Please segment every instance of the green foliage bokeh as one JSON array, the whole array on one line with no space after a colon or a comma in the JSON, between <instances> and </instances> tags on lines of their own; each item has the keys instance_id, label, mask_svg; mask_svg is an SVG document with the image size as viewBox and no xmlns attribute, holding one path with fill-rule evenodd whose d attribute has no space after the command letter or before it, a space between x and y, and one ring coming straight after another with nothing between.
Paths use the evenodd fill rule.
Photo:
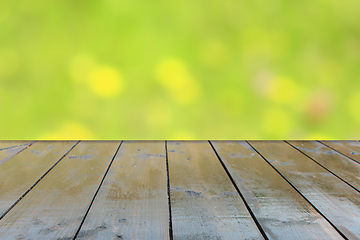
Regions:
<instances>
[{"instance_id":1,"label":"green foliage bokeh","mask_svg":"<svg viewBox=\"0 0 360 240\"><path fill-rule=\"evenodd\" d=\"M220 1L188 0L177 1L113 0L33 0L0 0L0 139L359 139L360 133L360 65L360 2L356 0L337 1L333 0L292 1L278 0L224 0Z\"/></svg>"}]
</instances>

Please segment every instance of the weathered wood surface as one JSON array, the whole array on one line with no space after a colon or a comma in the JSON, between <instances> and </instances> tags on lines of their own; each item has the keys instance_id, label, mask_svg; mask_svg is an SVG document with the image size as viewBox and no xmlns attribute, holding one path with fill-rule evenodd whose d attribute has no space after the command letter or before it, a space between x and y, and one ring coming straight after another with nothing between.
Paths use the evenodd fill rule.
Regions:
<instances>
[{"instance_id":1,"label":"weathered wood surface","mask_svg":"<svg viewBox=\"0 0 360 240\"><path fill-rule=\"evenodd\" d=\"M231 182L228 176L211 147L207 141L195 142L196 141L180 142L174 142L170 141L167 146L170 182L170 193L172 217L172 227L174 239L262 239L262 236L241 198Z\"/></svg>"},{"instance_id":2,"label":"weathered wood surface","mask_svg":"<svg viewBox=\"0 0 360 240\"><path fill-rule=\"evenodd\" d=\"M34 142L26 141L0 141L0 165L10 159L10 158L14 156L31 145Z\"/></svg>"},{"instance_id":3,"label":"weathered wood surface","mask_svg":"<svg viewBox=\"0 0 360 240\"><path fill-rule=\"evenodd\" d=\"M279 141L250 141L250 144L297 189L345 236L349 239L360 239L360 193L355 190L325 169L285 142Z\"/></svg>"},{"instance_id":4,"label":"weathered wood surface","mask_svg":"<svg viewBox=\"0 0 360 240\"><path fill-rule=\"evenodd\" d=\"M77 239L152 239L156 240L165 239L169 239L169 211L167 191L167 177L166 162L165 141L138 141L134 142L124 141L110 169L77 237Z\"/></svg>"},{"instance_id":5,"label":"weathered wood surface","mask_svg":"<svg viewBox=\"0 0 360 240\"><path fill-rule=\"evenodd\" d=\"M76 142L37 142L30 147L14 156L9 160L0 164L0 218L2 218L7 211L43 176L60 158L76 144ZM26 148L26 146L22 146L21 148Z\"/></svg>"},{"instance_id":6,"label":"weathered wood surface","mask_svg":"<svg viewBox=\"0 0 360 240\"><path fill-rule=\"evenodd\" d=\"M171 239L342 239L360 239L360 219L359 164L354 159L360 155L360 143L353 141L310 142L258 141L171 141L167 143L163 141L86 141L82 142L70 141L0 141L0 217L0 239Z\"/></svg>"},{"instance_id":7,"label":"weathered wood surface","mask_svg":"<svg viewBox=\"0 0 360 240\"><path fill-rule=\"evenodd\" d=\"M267 235L269 239L344 239L290 184L289 184L265 161L244 141L212 141L212 143L248 204Z\"/></svg>"},{"instance_id":8,"label":"weathered wood surface","mask_svg":"<svg viewBox=\"0 0 360 240\"><path fill-rule=\"evenodd\" d=\"M0 222L0 239L72 239L75 235L79 227L99 185L118 147L120 142L81 142L64 158L8 213L4 217ZM27 174L23 170L19 170L23 175ZM39 152L34 154L43 154L39 148Z\"/></svg>"},{"instance_id":9,"label":"weathered wood surface","mask_svg":"<svg viewBox=\"0 0 360 240\"><path fill-rule=\"evenodd\" d=\"M314 160L335 174L355 188L360 192L360 165L354 161L346 157L326 146L318 142L314 141L289 141L289 143L298 149L302 152L309 156Z\"/></svg>"},{"instance_id":10,"label":"weathered wood surface","mask_svg":"<svg viewBox=\"0 0 360 240\"><path fill-rule=\"evenodd\" d=\"M0 141L0 150L7 149L11 148L16 147L22 146L29 145L35 142L36 141Z\"/></svg>"},{"instance_id":11,"label":"weathered wood surface","mask_svg":"<svg viewBox=\"0 0 360 240\"><path fill-rule=\"evenodd\" d=\"M338 151L356 161L359 163L360 163L360 142L358 141L322 141L320 142Z\"/></svg>"}]
</instances>

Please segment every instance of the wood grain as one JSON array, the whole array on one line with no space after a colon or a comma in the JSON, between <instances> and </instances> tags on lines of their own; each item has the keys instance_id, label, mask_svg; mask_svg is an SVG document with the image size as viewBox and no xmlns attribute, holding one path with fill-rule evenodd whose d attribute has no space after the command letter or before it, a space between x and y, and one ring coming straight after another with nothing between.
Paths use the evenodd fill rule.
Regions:
<instances>
[{"instance_id":1,"label":"wood grain","mask_svg":"<svg viewBox=\"0 0 360 240\"><path fill-rule=\"evenodd\" d=\"M18 153L30 146L33 142L27 141L0 141L0 165L5 162Z\"/></svg>"},{"instance_id":2,"label":"wood grain","mask_svg":"<svg viewBox=\"0 0 360 240\"><path fill-rule=\"evenodd\" d=\"M212 141L215 148L237 185L267 235L269 239L344 239L290 184L289 184L265 161L244 141Z\"/></svg>"},{"instance_id":3,"label":"wood grain","mask_svg":"<svg viewBox=\"0 0 360 240\"><path fill-rule=\"evenodd\" d=\"M360 219L360 193L355 190L326 170L287 143L280 141L251 141L250 144L295 187L333 224L334 224L339 231L349 239L360 239L360 229L359 225Z\"/></svg>"},{"instance_id":4,"label":"wood grain","mask_svg":"<svg viewBox=\"0 0 360 240\"><path fill-rule=\"evenodd\" d=\"M0 239L69 239L73 238L80 225L98 187L119 145L119 142L81 142L63 159L0 221ZM34 154L42 154L42 151ZM20 171L25 174L23 170Z\"/></svg>"},{"instance_id":5,"label":"wood grain","mask_svg":"<svg viewBox=\"0 0 360 240\"><path fill-rule=\"evenodd\" d=\"M168 142L168 156L172 218L174 239L263 239L261 234L242 200L222 166L213 150L208 142L204 141L188 141L184 142Z\"/></svg>"},{"instance_id":6,"label":"wood grain","mask_svg":"<svg viewBox=\"0 0 360 240\"><path fill-rule=\"evenodd\" d=\"M323 143L328 146L333 148L334 149L351 158L357 162L360 163L360 142L358 141L320 141Z\"/></svg>"},{"instance_id":7,"label":"wood grain","mask_svg":"<svg viewBox=\"0 0 360 240\"><path fill-rule=\"evenodd\" d=\"M289 141L289 143L312 158L314 160L335 174L350 184L354 187L360 192L360 165L354 161L346 157L316 141Z\"/></svg>"},{"instance_id":8,"label":"wood grain","mask_svg":"<svg viewBox=\"0 0 360 240\"><path fill-rule=\"evenodd\" d=\"M72 146L76 144L76 142L36 142L29 148L12 157L10 161L3 162L0 166L0 218L2 218L5 213L43 176L66 152L70 150ZM18 150L27 146L11 147Z\"/></svg>"},{"instance_id":9,"label":"wood grain","mask_svg":"<svg viewBox=\"0 0 360 240\"><path fill-rule=\"evenodd\" d=\"M29 145L35 142L36 141L0 141L0 151L4 149L8 149L10 148L22 146Z\"/></svg>"},{"instance_id":10,"label":"wood grain","mask_svg":"<svg viewBox=\"0 0 360 240\"><path fill-rule=\"evenodd\" d=\"M167 177L166 166L165 145L165 141L124 141L119 151L85 220L77 239L165 239L169 239L169 212L167 190Z\"/></svg>"}]
</instances>

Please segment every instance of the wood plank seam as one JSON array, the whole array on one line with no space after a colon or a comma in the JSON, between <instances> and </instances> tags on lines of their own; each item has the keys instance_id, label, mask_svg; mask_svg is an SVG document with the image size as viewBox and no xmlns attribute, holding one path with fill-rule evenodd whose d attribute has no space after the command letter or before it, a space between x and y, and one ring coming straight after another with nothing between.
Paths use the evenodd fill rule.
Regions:
<instances>
[{"instance_id":1,"label":"wood plank seam","mask_svg":"<svg viewBox=\"0 0 360 240\"><path fill-rule=\"evenodd\" d=\"M123 142L124 141L121 141L110 163L107 169L104 174L104 175L100 183L98 188L95 193L92 200L91 201L87 210L78 229L75 234L73 240L75 240L77 237L88 214L97 195L103 183L105 178L106 178L107 173L108 173L111 166L115 158L118 153Z\"/></svg>"},{"instance_id":2,"label":"wood plank seam","mask_svg":"<svg viewBox=\"0 0 360 240\"><path fill-rule=\"evenodd\" d=\"M233 185L240 196L246 207L252 218L265 240L267 240L269 239L258 221L256 217L252 211L250 207L246 201L240 190L236 184L230 173L216 150L210 140L208 140L209 143L212 148L218 159L228 176Z\"/></svg>"},{"instance_id":3,"label":"wood plank seam","mask_svg":"<svg viewBox=\"0 0 360 240\"><path fill-rule=\"evenodd\" d=\"M168 197L169 215L169 234L170 240L173 240L173 236L172 221L171 201L170 190L170 179L169 172L168 155L167 144L167 140L165 140L165 146L166 158L166 162L167 180L167 191Z\"/></svg>"},{"instance_id":4,"label":"wood plank seam","mask_svg":"<svg viewBox=\"0 0 360 240\"><path fill-rule=\"evenodd\" d=\"M0 220L6 216L16 205L19 201L23 198L39 183L54 167L70 152L80 141L77 142L71 147L59 160L55 162L55 164L48 169L34 184L19 197L19 199L14 202L6 212L1 216L0 215ZM30 145L31 146L33 143ZM27 149L26 147L25 149Z\"/></svg>"},{"instance_id":5,"label":"wood plank seam","mask_svg":"<svg viewBox=\"0 0 360 240\"><path fill-rule=\"evenodd\" d=\"M328 239L339 240L344 238L300 195L272 168L244 141L212 141L212 143L225 164L237 185L266 233L270 239L319 239L319 235L324 239ZM264 141L256 141L256 148L263 146L259 149L267 158L270 157L261 151L271 149L281 144L302 157L302 155L282 142L273 143L269 142L264 144ZM283 159L276 160L276 154L271 156L271 162L282 165L292 165L292 160ZM279 158L282 153L277 150L273 151L280 153Z\"/></svg>"},{"instance_id":6,"label":"wood plank seam","mask_svg":"<svg viewBox=\"0 0 360 240\"><path fill-rule=\"evenodd\" d=\"M326 144L322 142L317 140L317 142L318 142L331 149L344 156L359 164L360 164L360 162L359 162L356 160L350 157L335 149L330 146L329 146Z\"/></svg>"},{"instance_id":7,"label":"wood plank seam","mask_svg":"<svg viewBox=\"0 0 360 240\"><path fill-rule=\"evenodd\" d=\"M169 217L167 193L165 144L164 141L123 141L122 145L117 154L92 205L76 239L169 239ZM105 172L106 167L101 175L96 187L91 196L91 200ZM81 217L83 217L91 201L86 204L86 208ZM78 224L74 233L71 237L72 238L78 228ZM109 165L112 155L107 163ZM79 226L82 219L79 220Z\"/></svg>"},{"instance_id":8,"label":"wood plank seam","mask_svg":"<svg viewBox=\"0 0 360 240\"><path fill-rule=\"evenodd\" d=\"M14 148L22 146L24 146L29 145L26 147L29 147L37 141L34 141L34 142L23 144L18 145L4 148L1 148L0 151Z\"/></svg>"},{"instance_id":9,"label":"wood plank seam","mask_svg":"<svg viewBox=\"0 0 360 240\"><path fill-rule=\"evenodd\" d=\"M332 174L345 183L355 190L360 193L360 191L345 180L327 168L318 162L310 156L308 155L300 149L298 149L298 148L294 146L290 143L286 141L283 142L285 142L303 154L307 157L309 158L317 164Z\"/></svg>"},{"instance_id":10,"label":"wood plank seam","mask_svg":"<svg viewBox=\"0 0 360 240\"><path fill-rule=\"evenodd\" d=\"M332 223L317 207L308 199L305 196L282 174L263 156L252 144L247 141L244 142L246 142L253 148L255 152L259 154L261 158L265 160L274 170L298 192L313 208L329 223L343 238L348 240L348 238Z\"/></svg>"},{"instance_id":11,"label":"wood plank seam","mask_svg":"<svg viewBox=\"0 0 360 240\"><path fill-rule=\"evenodd\" d=\"M0 149L0 151L3 150L7 150L22 146L29 145L25 147L21 150L13 155L11 155L7 157L3 158L5 159L0 160L0 164L1 164L7 161L15 156L21 152L28 148L33 144L36 142L36 141L29 144L23 144L10 147Z\"/></svg>"}]
</instances>

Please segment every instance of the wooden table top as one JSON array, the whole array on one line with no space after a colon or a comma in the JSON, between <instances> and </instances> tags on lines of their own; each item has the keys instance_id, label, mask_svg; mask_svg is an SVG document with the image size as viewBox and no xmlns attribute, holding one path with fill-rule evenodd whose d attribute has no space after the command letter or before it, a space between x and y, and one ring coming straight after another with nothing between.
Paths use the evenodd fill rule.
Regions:
<instances>
[{"instance_id":1,"label":"wooden table top","mask_svg":"<svg viewBox=\"0 0 360 240\"><path fill-rule=\"evenodd\" d=\"M165 239L360 239L360 142L356 141L36 141L0 141L0 239Z\"/></svg>"}]
</instances>

